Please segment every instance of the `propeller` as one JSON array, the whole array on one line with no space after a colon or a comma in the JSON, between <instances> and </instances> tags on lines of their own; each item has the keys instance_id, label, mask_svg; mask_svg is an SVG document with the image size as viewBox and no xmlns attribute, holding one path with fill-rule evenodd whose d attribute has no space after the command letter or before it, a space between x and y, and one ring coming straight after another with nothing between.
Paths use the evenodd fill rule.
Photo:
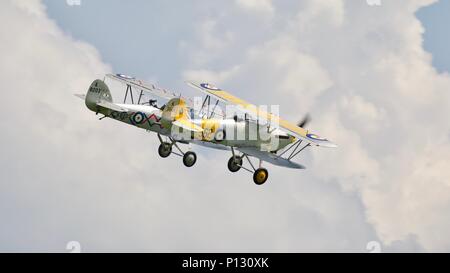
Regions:
<instances>
[{"instance_id":1,"label":"propeller","mask_svg":"<svg viewBox=\"0 0 450 273\"><path fill-rule=\"evenodd\" d=\"M307 115L303 118L304 119L297 124L297 125L302 128L305 128L309 123L311 120L311 118L309 114L305 114Z\"/></svg>"}]
</instances>

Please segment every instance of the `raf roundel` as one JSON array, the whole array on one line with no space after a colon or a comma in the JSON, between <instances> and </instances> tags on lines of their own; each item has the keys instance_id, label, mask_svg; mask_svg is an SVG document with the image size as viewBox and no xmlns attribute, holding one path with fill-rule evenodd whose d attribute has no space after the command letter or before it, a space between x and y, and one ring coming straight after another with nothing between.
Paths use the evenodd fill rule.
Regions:
<instances>
[{"instance_id":1,"label":"raf roundel","mask_svg":"<svg viewBox=\"0 0 450 273\"><path fill-rule=\"evenodd\" d=\"M140 124L144 121L145 117L143 113L139 112L137 113L136 114L132 116L132 120L134 124Z\"/></svg>"},{"instance_id":2,"label":"raf roundel","mask_svg":"<svg viewBox=\"0 0 450 273\"><path fill-rule=\"evenodd\" d=\"M117 74L117 76L124 79L127 79L130 80L135 78L133 77L122 74Z\"/></svg>"},{"instance_id":3,"label":"raf roundel","mask_svg":"<svg viewBox=\"0 0 450 273\"><path fill-rule=\"evenodd\" d=\"M207 83L203 83L199 85L201 86L201 87L206 89L216 91L220 91L220 89L211 84Z\"/></svg>"},{"instance_id":4,"label":"raf roundel","mask_svg":"<svg viewBox=\"0 0 450 273\"><path fill-rule=\"evenodd\" d=\"M307 137L314 140L323 141L327 141L327 139L321 137L315 134L307 134Z\"/></svg>"}]
</instances>

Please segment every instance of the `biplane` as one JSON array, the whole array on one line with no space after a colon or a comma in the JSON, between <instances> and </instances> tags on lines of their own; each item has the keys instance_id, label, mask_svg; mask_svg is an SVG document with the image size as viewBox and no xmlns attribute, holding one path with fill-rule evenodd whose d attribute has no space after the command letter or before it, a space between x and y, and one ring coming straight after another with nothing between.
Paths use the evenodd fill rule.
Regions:
<instances>
[{"instance_id":1,"label":"biplane","mask_svg":"<svg viewBox=\"0 0 450 273\"><path fill-rule=\"evenodd\" d=\"M234 173L244 169L253 174L253 181L258 185L264 184L269 176L268 170L262 166L263 162L283 167L297 169L306 168L293 160L308 147L315 146L335 148L337 144L310 132L304 128L309 121L309 116L298 124L289 122L266 110L249 103L209 83L187 82L188 85L200 91L204 96L198 100L185 98L178 94L123 74L107 74L104 80L95 80L90 86L86 95L76 95L85 101L87 108L96 113L104 116L99 119L111 118L157 134L160 144L158 148L158 153L162 158L166 158L173 154L182 157L185 167L193 167L197 161L197 154L192 151L183 151L180 144L195 144L232 153L227 165L229 170ZM124 99L120 103L113 100L109 87L106 83L107 78L121 83L126 89ZM233 113L218 111L219 104L233 107ZM255 164L254 159L260 161Z\"/></svg>"}]
</instances>

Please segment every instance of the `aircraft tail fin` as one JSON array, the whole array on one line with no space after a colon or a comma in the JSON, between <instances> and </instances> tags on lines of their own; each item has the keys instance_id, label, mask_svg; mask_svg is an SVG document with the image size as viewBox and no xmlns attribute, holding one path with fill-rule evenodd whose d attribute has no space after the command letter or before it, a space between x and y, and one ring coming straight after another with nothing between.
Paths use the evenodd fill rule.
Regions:
<instances>
[{"instance_id":1,"label":"aircraft tail fin","mask_svg":"<svg viewBox=\"0 0 450 273\"><path fill-rule=\"evenodd\" d=\"M107 85L101 80L96 79L91 85L85 97L85 102L87 107L92 111L97 112L99 104L103 102L109 103L113 102L111 94L109 89Z\"/></svg>"}]
</instances>

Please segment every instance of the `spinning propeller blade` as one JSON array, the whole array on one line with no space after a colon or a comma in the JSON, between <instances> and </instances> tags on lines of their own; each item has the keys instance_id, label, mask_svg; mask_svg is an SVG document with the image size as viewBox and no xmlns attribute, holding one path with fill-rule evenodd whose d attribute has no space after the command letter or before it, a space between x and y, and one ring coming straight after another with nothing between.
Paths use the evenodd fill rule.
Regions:
<instances>
[{"instance_id":1,"label":"spinning propeller blade","mask_svg":"<svg viewBox=\"0 0 450 273\"><path fill-rule=\"evenodd\" d=\"M302 121L300 121L297 125L302 128L305 128L306 125L309 124L310 120L311 122L311 118L309 114L307 114Z\"/></svg>"}]
</instances>

